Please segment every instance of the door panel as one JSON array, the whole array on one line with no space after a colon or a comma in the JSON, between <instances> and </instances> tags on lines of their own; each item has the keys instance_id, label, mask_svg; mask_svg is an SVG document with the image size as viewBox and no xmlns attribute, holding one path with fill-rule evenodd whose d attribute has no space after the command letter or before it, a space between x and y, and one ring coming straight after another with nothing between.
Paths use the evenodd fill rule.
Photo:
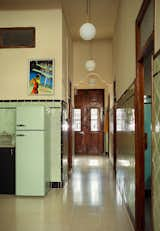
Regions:
<instances>
[{"instance_id":1,"label":"door panel","mask_svg":"<svg viewBox=\"0 0 160 231\"><path fill-rule=\"evenodd\" d=\"M84 154L87 153L87 147L85 143L86 143L85 140L86 139L85 134L83 134L80 132L76 132L75 135L75 149L76 153L80 154Z\"/></svg>"},{"instance_id":2,"label":"door panel","mask_svg":"<svg viewBox=\"0 0 160 231\"><path fill-rule=\"evenodd\" d=\"M79 131L75 131L75 153L78 154L99 154L104 152L104 134L103 130L104 124L103 118L104 104L104 90L100 89L95 89L97 90L78 90L76 95L75 96L75 108L81 110L81 125Z\"/></svg>"},{"instance_id":3,"label":"door panel","mask_svg":"<svg viewBox=\"0 0 160 231\"><path fill-rule=\"evenodd\" d=\"M87 138L87 153L90 154L96 154L103 153L103 132L88 132L88 134L86 134Z\"/></svg>"}]
</instances>

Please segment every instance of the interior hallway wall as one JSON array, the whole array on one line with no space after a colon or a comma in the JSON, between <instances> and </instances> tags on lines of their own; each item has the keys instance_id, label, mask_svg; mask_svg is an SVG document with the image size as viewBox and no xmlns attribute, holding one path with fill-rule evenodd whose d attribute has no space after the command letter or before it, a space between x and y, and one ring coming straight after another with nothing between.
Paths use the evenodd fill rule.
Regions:
<instances>
[{"instance_id":1,"label":"interior hallway wall","mask_svg":"<svg viewBox=\"0 0 160 231\"><path fill-rule=\"evenodd\" d=\"M121 0L119 3L118 13L115 28L113 42L113 75L116 82L116 96L118 101L122 95L128 88L132 84L136 77L136 46L135 48L136 40L135 42L136 34L135 25L136 19L143 1L144 0L127 1L129 0ZM130 121L134 116L134 96L130 98L131 102L126 100L122 98L123 103L119 102L120 104L117 111L119 115L117 113L117 126L122 125L122 127L117 128L116 142L117 142L116 152L117 158L117 182L119 185L122 196L124 200L129 211L130 216L134 221L135 217L135 155L134 138L135 134L134 127L130 128L130 124L133 123L133 127L134 125L134 121Z\"/></svg>"},{"instance_id":2,"label":"interior hallway wall","mask_svg":"<svg viewBox=\"0 0 160 231\"><path fill-rule=\"evenodd\" d=\"M0 56L0 99L5 99L62 99L62 10L58 9L52 9L48 10L22 10L0 11L0 27L36 27L36 48L23 48L1 49ZM55 59L55 91L53 96L29 96L27 90L27 83L29 72L29 61L34 59Z\"/></svg>"},{"instance_id":3,"label":"interior hallway wall","mask_svg":"<svg viewBox=\"0 0 160 231\"><path fill-rule=\"evenodd\" d=\"M153 221L154 231L159 231L160 229L160 221L159 217L160 209L160 199L159 195L160 183L160 147L159 143L160 141L159 139L160 135L160 117L159 119L160 111L160 87L159 89L160 83L160 76L159 72L160 68L160 56L158 56L154 62L155 63L154 68L154 72L153 85L152 114L152 194L153 202L152 200L153 210Z\"/></svg>"},{"instance_id":4,"label":"interior hallway wall","mask_svg":"<svg viewBox=\"0 0 160 231\"><path fill-rule=\"evenodd\" d=\"M112 85L113 81L113 74L112 69L113 71L112 62L112 40L94 40L96 41L92 41L91 47L92 53L92 57L95 59L96 63L96 68L94 72L88 72L85 67L85 62L89 59L90 55L90 50L89 46L90 46L89 42L83 41L74 41L73 44L73 88L76 89L105 89L105 106L107 109L108 103L108 95L110 92L111 103L114 101L112 100L113 94L112 88L113 89ZM74 91L73 94L74 96Z\"/></svg>"},{"instance_id":5,"label":"interior hallway wall","mask_svg":"<svg viewBox=\"0 0 160 231\"><path fill-rule=\"evenodd\" d=\"M160 78L159 74L153 78L153 110L152 115L153 119L152 130L152 149L153 147L152 154L152 173L153 177L152 181L153 189L152 194L153 192L153 219L154 231L159 231L160 229L160 222L159 218L160 206L160 199L159 195L160 181L160 167L159 169L160 164L159 151L160 153L159 146L159 122L160 124L159 115L159 107L156 106L160 104L160 98L159 94L160 90ZM155 0L155 53L159 51L160 49L160 0ZM158 72L160 69L160 56L158 56L155 61L155 63L154 74Z\"/></svg>"},{"instance_id":6,"label":"interior hallway wall","mask_svg":"<svg viewBox=\"0 0 160 231\"><path fill-rule=\"evenodd\" d=\"M116 80L117 84L117 93L118 99L122 94L132 82L136 76L135 50L135 20L143 0L129 1L125 0L121 0L120 3L116 26L115 27L115 32L113 46L113 59L115 64L115 68L113 70L114 76ZM152 183L154 187L152 188L153 192L153 220L154 230L157 231L160 229L159 214L159 207L160 203L159 196L159 188L160 184L159 173L159 169L160 163L158 154L159 152L158 144L159 140L159 132L156 131L156 124L159 124L159 121L155 119L159 112L159 107L155 106L159 104L159 95L157 95L159 91L159 76L156 78L154 78L154 85L153 94L154 98L153 103L153 112L152 114L153 118L152 131L153 135L152 139L153 143L152 164L153 162L152 169L152 174L153 176ZM155 53L160 50L160 0L155 0L155 26L154 30L155 40Z\"/></svg>"},{"instance_id":7,"label":"interior hallway wall","mask_svg":"<svg viewBox=\"0 0 160 231\"><path fill-rule=\"evenodd\" d=\"M117 170L117 172L116 179L119 186L120 191L124 201L132 220L135 220L135 118L134 97L134 93L135 89L133 84L131 88L127 90L126 94L119 100L117 104L116 115L116 123L117 125L116 142Z\"/></svg>"},{"instance_id":8,"label":"interior hallway wall","mask_svg":"<svg viewBox=\"0 0 160 231\"><path fill-rule=\"evenodd\" d=\"M93 60L94 58L96 62L96 68L95 72L98 73L103 80L110 84L112 84L113 79L112 72L112 40L95 40L91 42L85 41L75 41L73 44L73 48L74 48L73 52L74 56L73 61L74 67L73 65L74 77L74 85L80 83L78 82L83 81L85 80L88 73L86 69L85 68L85 62L92 56Z\"/></svg>"},{"instance_id":9,"label":"interior hallway wall","mask_svg":"<svg viewBox=\"0 0 160 231\"><path fill-rule=\"evenodd\" d=\"M141 0L127 1L129 0L121 0L119 4L117 19L116 21L115 28L113 43L113 64L114 62L113 71L113 75L116 81L116 87L117 99L121 98L120 97L123 93L130 85L134 80L136 76L136 68L135 47L135 24L136 18L140 9L141 5L143 1Z\"/></svg>"},{"instance_id":10,"label":"interior hallway wall","mask_svg":"<svg viewBox=\"0 0 160 231\"><path fill-rule=\"evenodd\" d=\"M160 48L160 0L155 0L155 54Z\"/></svg>"},{"instance_id":11,"label":"interior hallway wall","mask_svg":"<svg viewBox=\"0 0 160 231\"><path fill-rule=\"evenodd\" d=\"M66 102L68 102L69 90L69 82L72 81L73 81L73 43L72 41L70 32L64 15L63 14L62 21L62 99Z\"/></svg>"}]
</instances>

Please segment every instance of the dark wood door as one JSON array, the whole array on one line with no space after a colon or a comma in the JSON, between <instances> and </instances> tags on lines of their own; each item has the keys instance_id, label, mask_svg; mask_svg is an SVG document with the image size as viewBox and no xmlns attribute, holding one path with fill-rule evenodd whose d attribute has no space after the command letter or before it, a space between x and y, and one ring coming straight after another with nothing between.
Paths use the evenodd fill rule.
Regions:
<instances>
[{"instance_id":1,"label":"dark wood door","mask_svg":"<svg viewBox=\"0 0 160 231\"><path fill-rule=\"evenodd\" d=\"M0 148L0 183L1 181L0 192L2 194L15 194L15 149L13 148Z\"/></svg>"},{"instance_id":2,"label":"dark wood door","mask_svg":"<svg viewBox=\"0 0 160 231\"><path fill-rule=\"evenodd\" d=\"M103 117L104 111L104 90L102 89L97 89L95 90L77 90L75 97L75 105L76 113L80 114L76 117L79 119L79 124L75 132L75 153L78 154L100 154L104 152L104 121ZM75 116L74 119L74 123L76 119L76 118Z\"/></svg>"}]
</instances>

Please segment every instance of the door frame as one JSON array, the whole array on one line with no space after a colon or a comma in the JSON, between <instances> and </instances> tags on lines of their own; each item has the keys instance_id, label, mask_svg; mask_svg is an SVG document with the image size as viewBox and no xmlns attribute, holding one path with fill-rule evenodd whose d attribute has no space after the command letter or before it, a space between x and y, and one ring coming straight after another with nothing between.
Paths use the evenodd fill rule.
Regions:
<instances>
[{"instance_id":1,"label":"door frame","mask_svg":"<svg viewBox=\"0 0 160 231\"><path fill-rule=\"evenodd\" d=\"M105 138L104 133L104 118L105 104L105 87L104 89L100 88L95 88L97 89L93 88L94 89L90 88L75 88L74 91L74 109L76 109L75 102L75 97L78 91L81 90L86 91L84 90L89 91L99 90L103 91L103 121L102 119L103 127L103 154L105 151L105 147L104 136ZM74 132L74 147L75 145L75 130ZM81 119L82 121L82 118Z\"/></svg>"},{"instance_id":2,"label":"door frame","mask_svg":"<svg viewBox=\"0 0 160 231\"><path fill-rule=\"evenodd\" d=\"M72 103L72 83L70 80L69 85L69 92L68 107L69 107L68 110L68 175L71 172L72 168L72 161L73 145L73 136L72 132L73 134L72 127L72 108L73 110Z\"/></svg>"},{"instance_id":3,"label":"door frame","mask_svg":"<svg viewBox=\"0 0 160 231\"><path fill-rule=\"evenodd\" d=\"M110 114L109 116L110 110L110 94L108 94L108 105L107 110L108 124L108 148L107 146L108 150L108 154L107 152L108 158L109 156L110 142L110 126L109 128L110 122Z\"/></svg>"},{"instance_id":4,"label":"door frame","mask_svg":"<svg viewBox=\"0 0 160 231\"><path fill-rule=\"evenodd\" d=\"M116 81L114 81L113 84L113 95L114 99L113 112L113 169L116 177L117 165L117 155L116 151L117 147L116 134L117 127L116 108L116 100L117 102L116 95Z\"/></svg>"},{"instance_id":5,"label":"door frame","mask_svg":"<svg viewBox=\"0 0 160 231\"><path fill-rule=\"evenodd\" d=\"M135 182L135 230L138 231L144 231L145 229L145 196L144 163L145 144L144 127L144 70L143 59L148 50L148 49L153 42L153 50L154 48L154 31L152 33L149 37L145 44L143 48L140 47L140 25L151 1L152 0L144 0L136 20L136 70L135 93ZM153 28L154 29L154 25Z\"/></svg>"}]
</instances>

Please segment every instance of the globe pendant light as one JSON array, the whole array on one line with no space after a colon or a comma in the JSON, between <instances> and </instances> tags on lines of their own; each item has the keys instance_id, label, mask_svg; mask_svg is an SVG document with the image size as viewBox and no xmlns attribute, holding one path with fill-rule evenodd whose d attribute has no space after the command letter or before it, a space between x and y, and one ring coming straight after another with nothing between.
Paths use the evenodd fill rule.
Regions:
<instances>
[{"instance_id":1,"label":"globe pendant light","mask_svg":"<svg viewBox=\"0 0 160 231\"><path fill-rule=\"evenodd\" d=\"M89 72L93 72L94 71L96 67L96 63L94 59L91 57L93 56L92 53L92 44L91 43L93 42L89 41L89 54L90 56L88 60L86 61L85 66L86 70Z\"/></svg>"},{"instance_id":2,"label":"globe pendant light","mask_svg":"<svg viewBox=\"0 0 160 231\"><path fill-rule=\"evenodd\" d=\"M96 30L95 26L91 23L87 22L88 23L84 23L80 28L80 35L83 40L90 40L94 38L96 34Z\"/></svg>"},{"instance_id":3,"label":"globe pendant light","mask_svg":"<svg viewBox=\"0 0 160 231\"><path fill-rule=\"evenodd\" d=\"M80 35L83 40L91 40L95 37L96 33L96 29L94 25L93 24L89 22L90 18L90 0L87 0L86 5L87 5L86 9L87 7L86 11L87 15L87 22L83 24L80 28Z\"/></svg>"},{"instance_id":4,"label":"globe pendant light","mask_svg":"<svg viewBox=\"0 0 160 231\"><path fill-rule=\"evenodd\" d=\"M94 71L96 67L96 63L94 59L90 59L86 61L85 66L86 70L89 72L93 72Z\"/></svg>"}]
</instances>

